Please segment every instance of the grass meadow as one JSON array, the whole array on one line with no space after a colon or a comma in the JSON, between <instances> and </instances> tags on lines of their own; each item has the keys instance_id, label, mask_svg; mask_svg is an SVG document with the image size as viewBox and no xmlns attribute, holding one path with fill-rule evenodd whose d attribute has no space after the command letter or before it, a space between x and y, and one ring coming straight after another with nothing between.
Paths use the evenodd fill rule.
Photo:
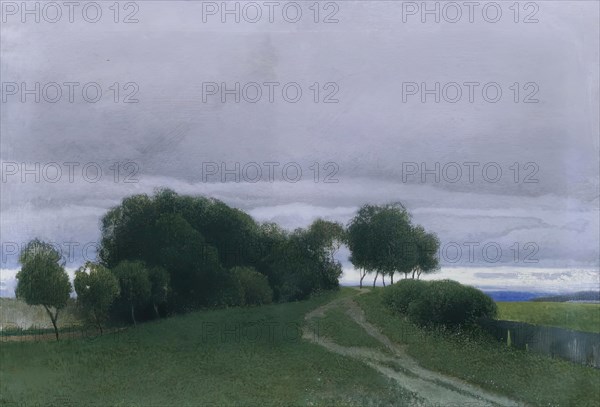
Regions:
<instances>
[{"instance_id":1,"label":"grass meadow","mask_svg":"<svg viewBox=\"0 0 600 407\"><path fill-rule=\"evenodd\" d=\"M600 333L600 304L592 303L543 302L542 302L498 302L499 319L523 322L539 325L543 325L563 328L580 331Z\"/></svg>"},{"instance_id":2,"label":"grass meadow","mask_svg":"<svg viewBox=\"0 0 600 407\"><path fill-rule=\"evenodd\" d=\"M55 406L210 406L234 405L255 406L397 406L422 405L419 396L400 387L360 361L334 354L301 338L301 330L308 312L331 301L352 296L364 311L368 320L394 341L403 345L407 353L426 368L459 378L488 390L522 401L532 406L595 406L600 397L600 370L507 347L480 332L454 332L419 328L386 308L381 301L379 288L359 296L349 287L304 301L256 307L200 311L142 324L102 336L33 342L9 342L0 344L0 405ZM599 305L556 303L499 303L501 318L598 332L594 312ZM342 304L328 308L322 316L309 324L315 335L325 336L344 346L361 346L387 351L347 315Z\"/></svg>"},{"instance_id":3,"label":"grass meadow","mask_svg":"<svg viewBox=\"0 0 600 407\"><path fill-rule=\"evenodd\" d=\"M6 343L0 344L0 405L99 406L221 406L225 405L268 406L294 405L305 406L328 406L411 405L417 400L413 394L400 388L363 363L333 354L318 346L301 339L300 330L307 312L340 296L350 295L351 289L344 289L305 301L250 308L234 308L211 311L202 311L142 324L118 333L104 335L93 340L77 339L56 341Z\"/></svg>"}]
</instances>

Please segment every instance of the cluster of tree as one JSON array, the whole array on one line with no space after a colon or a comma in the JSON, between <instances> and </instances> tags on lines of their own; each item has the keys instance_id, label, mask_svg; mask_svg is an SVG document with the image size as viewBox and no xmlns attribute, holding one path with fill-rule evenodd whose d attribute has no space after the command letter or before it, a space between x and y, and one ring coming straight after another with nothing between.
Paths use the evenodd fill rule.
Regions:
<instances>
[{"instance_id":1,"label":"cluster of tree","mask_svg":"<svg viewBox=\"0 0 600 407\"><path fill-rule=\"evenodd\" d=\"M108 318L135 321L208 307L255 305L304 299L314 293L338 288L342 267L334 255L343 243L350 245L352 263L363 272L360 284L367 272L376 271L374 285L378 274L393 276L396 271L418 277L437 268L436 252L439 244L436 236L425 232L423 227L411 225L409 213L400 205L363 206L345 229L341 224L318 219L307 228L287 232L274 223L258 223L243 211L228 206L219 200L198 196L181 196L169 189L161 189L151 196L141 194L125 198L120 205L109 210L101 221L102 238L99 263L88 262L75 272L74 285L80 307L100 331ZM43 305L50 316L58 339L57 318L60 309L65 306L72 289L59 253L51 245L35 239L21 253L16 295L32 305Z\"/></svg>"},{"instance_id":2,"label":"cluster of tree","mask_svg":"<svg viewBox=\"0 0 600 407\"><path fill-rule=\"evenodd\" d=\"M119 300L130 307L132 320L135 324L135 308L150 303L156 308L156 304L165 301L168 288L168 276L164 270L157 268L149 269L141 262L130 262L124 261L112 270L100 264L88 262L76 271L73 284L77 295L77 301L83 313L101 332L115 301ZM49 243L34 239L22 251L20 257L22 268L17 274L18 283L16 289L16 297L24 300L30 305L40 305L44 307L51 320L58 341L59 335L57 322L60 310L65 307L73 288L66 273L61 253Z\"/></svg>"},{"instance_id":3,"label":"cluster of tree","mask_svg":"<svg viewBox=\"0 0 600 407\"><path fill-rule=\"evenodd\" d=\"M375 271L373 286L375 286L378 275L382 274L382 281L385 286L385 276L389 274L392 285L395 272L404 273L405 277L419 278L422 273L430 273L439 270L439 260L437 254L439 247L439 238L433 233L428 233L421 225L412 225L410 215L402 204L397 203L380 206L366 204L360 208L357 214L350 222L347 229L347 242L351 252L350 260L360 273L360 288L366 275Z\"/></svg>"},{"instance_id":4,"label":"cluster of tree","mask_svg":"<svg viewBox=\"0 0 600 407\"><path fill-rule=\"evenodd\" d=\"M239 305L239 279L247 283L252 280L253 287L265 287L257 281L267 281L273 301L301 300L318 291L338 288L341 265L332 255L344 239L342 225L317 219L309 228L287 232L274 223L258 223L243 211L230 207L218 200L200 196L180 196L171 190L163 189L152 195L135 195L124 199L120 205L110 210L103 218L101 224L102 236L100 258L103 265L117 270L123 261L142 261L149 269L160 268L168 274L169 288L166 299L161 305L167 313L184 311L206 307ZM262 303L266 302L264 290L259 296ZM248 297L244 294L244 304L248 304Z\"/></svg>"}]
</instances>

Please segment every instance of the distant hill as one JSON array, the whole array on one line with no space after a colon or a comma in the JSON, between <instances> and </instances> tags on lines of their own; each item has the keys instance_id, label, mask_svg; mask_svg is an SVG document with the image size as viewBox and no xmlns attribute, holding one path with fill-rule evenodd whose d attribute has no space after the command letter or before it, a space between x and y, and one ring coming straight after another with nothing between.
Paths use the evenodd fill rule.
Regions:
<instances>
[{"instance_id":1,"label":"distant hill","mask_svg":"<svg viewBox=\"0 0 600 407\"><path fill-rule=\"evenodd\" d=\"M578 292L567 294L551 296L547 296L532 298L531 301L546 302L556 302L579 301L589 301L600 302L600 292L594 291L582 291Z\"/></svg>"}]
</instances>

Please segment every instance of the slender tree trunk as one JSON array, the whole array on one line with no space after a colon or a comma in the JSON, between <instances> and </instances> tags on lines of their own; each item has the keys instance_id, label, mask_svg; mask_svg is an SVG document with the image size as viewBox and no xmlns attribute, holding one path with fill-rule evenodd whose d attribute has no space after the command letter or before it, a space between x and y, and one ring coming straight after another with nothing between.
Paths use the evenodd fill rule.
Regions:
<instances>
[{"instance_id":1,"label":"slender tree trunk","mask_svg":"<svg viewBox=\"0 0 600 407\"><path fill-rule=\"evenodd\" d=\"M412 279L416 278L415 277L415 270L413 270L412 273Z\"/></svg>"},{"instance_id":2,"label":"slender tree trunk","mask_svg":"<svg viewBox=\"0 0 600 407\"><path fill-rule=\"evenodd\" d=\"M385 274L382 273L382 280L384 288L386 286L385 281Z\"/></svg>"},{"instance_id":3,"label":"slender tree trunk","mask_svg":"<svg viewBox=\"0 0 600 407\"><path fill-rule=\"evenodd\" d=\"M160 319L160 316L157 305L155 304L157 303L153 303L154 310L157 318Z\"/></svg>"},{"instance_id":4,"label":"slender tree trunk","mask_svg":"<svg viewBox=\"0 0 600 407\"><path fill-rule=\"evenodd\" d=\"M376 285L376 281L379 274L379 272L376 272L376 274L374 278L373 285L374 288Z\"/></svg>"},{"instance_id":5,"label":"slender tree trunk","mask_svg":"<svg viewBox=\"0 0 600 407\"><path fill-rule=\"evenodd\" d=\"M362 286L363 280L365 277L367 273L365 269L364 271L361 272L361 275L359 287L360 288L362 289Z\"/></svg>"},{"instance_id":6,"label":"slender tree trunk","mask_svg":"<svg viewBox=\"0 0 600 407\"><path fill-rule=\"evenodd\" d=\"M134 324L135 327L137 324L135 319L134 308L133 304L131 304L131 314L132 320Z\"/></svg>"},{"instance_id":7,"label":"slender tree trunk","mask_svg":"<svg viewBox=\"0 0 600 407\"><path fill-rule=\"evenodd\" d=\"M394 279L393 281L394 276L394 272L392 272L390 276L391 281L391 285L395 284L394 283Z\"/></svg>"},{"instance_id":8,"label":"slender tree trunk","mask_svg":"<svg viewBox=\"0 0 600 407\"><path fill-rule=\"evenodd\" d=\"M94 313L95 318L97 327L100 331L100 334L102 337L103 333L102 325L101 321L100 316L96 313Z\"/></svg>"},{"instance_id":9,"label":"slender tree trunk","mask_svg":"<svg viewBox=\"0 0 600 407\"><path fill-rule=\"evenodd\" d=\"M49 315L54 328L56 339L58 342L59 340L59 335L57 326L58 308L56 311L55 315L53 315L49 308L45 305L44 306L44 307Z\"/></svg>"}]
</instances>

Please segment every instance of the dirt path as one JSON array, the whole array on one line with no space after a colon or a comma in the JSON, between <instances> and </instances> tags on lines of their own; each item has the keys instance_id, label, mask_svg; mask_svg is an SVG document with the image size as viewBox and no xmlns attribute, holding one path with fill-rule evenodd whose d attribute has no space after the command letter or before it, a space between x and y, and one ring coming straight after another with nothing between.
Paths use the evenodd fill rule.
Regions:
<instances>
[{"instance_id":1,"label":"dirt path","mask_svg":"<svg viewBox=\"0 0 600 407\"><path fill-rule=\"evenodd\" d=\"M403 347L393 342L379 331L376 327L368 322L362 310L351 297L335 300L316 309L306 315L305 320L308 324L312 319L323 317L328 310L335 307L341 307L346 310L346 314L351 318L371 336L384 345L389 350L390 355L373 348L341 346L326 338L318 336L305 324L303 332L303 338L319 345L335 353L358 360L370 366L408 390L416 393L430 406L462 406L467 407L508 406L525 406L525 404L494 394L455 378L423 368L405 352Z\"/></svg>"}]
</instances>

